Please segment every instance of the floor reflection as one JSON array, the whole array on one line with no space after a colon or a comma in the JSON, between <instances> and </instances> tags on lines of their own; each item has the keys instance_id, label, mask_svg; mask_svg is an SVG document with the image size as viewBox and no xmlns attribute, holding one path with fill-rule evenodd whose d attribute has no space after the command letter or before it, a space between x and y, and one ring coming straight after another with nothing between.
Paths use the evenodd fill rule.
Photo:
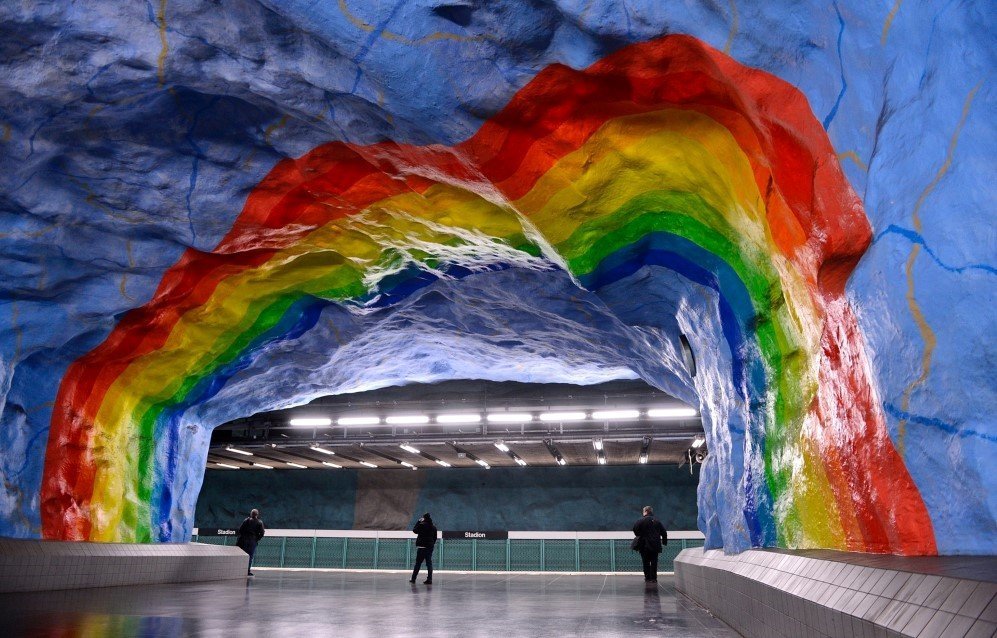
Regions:
<instances>
[{"instance_id":1,"label":"floor reflection","mask_svg":"<svg viewBox=\"0 0 997 638\"><path fill-rule=\"evenodd\" d=\"M71 638L119 637L340 635L390 637L529 635L630 636L636 630L690 637L738 635L673 589L671 579L663 576L657 586L646 587L639 576L439 573L433 585L409 584L405 573L338 572L259 569L254 580L243 581L74 590L0 596L2 635Z\"/></svg>"}]
</instances>

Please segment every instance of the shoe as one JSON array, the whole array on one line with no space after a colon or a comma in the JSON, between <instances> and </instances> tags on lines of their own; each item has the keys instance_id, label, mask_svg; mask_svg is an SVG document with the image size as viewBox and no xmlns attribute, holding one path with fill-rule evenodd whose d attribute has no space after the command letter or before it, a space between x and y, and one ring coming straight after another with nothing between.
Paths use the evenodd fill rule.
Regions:
<instances>
[{"instance_id":1,"label":"shoe","mask_svg":"<svg viewBox=\"0 0 997 638\"><path fill-rule=\"evenodd\" d=\"M432 584L432 580L427 580L423 582L425 583L423 584Z\"/></svg>"},{"instance_id":2,"label":"shoe","mask_svg":"<svg viewBox=\"0 0 997 638\"><path fill-rule=\"evenodd\" d=\"M415 584L416 582L416 580L414 579L410 579L408 582L412 584Z\"/></svg>"},{"instance_id":3,"label":"shoe","mask_svg":"<svg viewBox=\"0 0 997 638\"><path fill-rule=\"evenodd\" d=\"M249 571L248 576L254 576L254 575L251 571L250 573Z\"/></svg>"}]
</instances>

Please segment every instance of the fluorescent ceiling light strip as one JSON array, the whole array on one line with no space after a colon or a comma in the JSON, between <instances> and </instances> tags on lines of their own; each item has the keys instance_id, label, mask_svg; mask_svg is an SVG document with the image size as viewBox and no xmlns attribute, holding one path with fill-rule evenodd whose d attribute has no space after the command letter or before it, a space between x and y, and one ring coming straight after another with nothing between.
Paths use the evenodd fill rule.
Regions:
<instances>
[{"instance_id":1,"label":"fluorescent ceiling light strip","mask_svg":"<svg viewBox=\"0 0 997 638\"><path fill-rule=\"evenodd\" d=\"M577 412L544 412L539 414L539 419L546 422L551 421L582 421L586 419L586 412L575 411Z\"/></svg>"},{"instance_id":2,"label":"fluorescent ceiling light strip","mask_svg":"<svg viewBox=\"0 0 997 638\"><path fill-rule=\"evenodd\" d=\"M495 443L494 442L495 447L501 451L504 452L509 452L509 448L508 446L504 444L505 443L500 441Z\"/></svg>"},{"instance_id":3,"label":"fluorescent ceiling light strip","mask_svg":"<svg viewBox=\"0 0 997 638\"><path fill-rule=\"evenodd\" d=\"M606 458L603 456L599 456L598 459L598 464L603 465L605 465L607 462Z\"/></svg>"},{"instance_id":4,"label":"fluorescent ceiling light strip","mask_svg":"<svg viewBox=\"0 0 997 638\"><path fill-rule=\"evenodd\" d=\"M293 418L288 422L292 426L329 426L332 424L332 420L328 418L310 418Z\"/></svg>"},{"instance_id":5,"label":"fluorescent ceiling light strip","mask_svg":"<svg viewBox=\"0 0 997 638\"><path fill-rule=\"evenodd\" d=\"M490 469L490 465L488 463L481 459L475 459L475 462L481 466L487 469Z\"/></svg>"},{"instance_id":6,"label":"fluorescent ceiling light strip","mask_svg":"<svg viewBox=\"0 0 997 638\"><path fill-rule=\"evenodd\" d=\"M410 445L406 444L401 444L399 447L404 450L414 454L420 454L420 450Z\"/></svg>"},{"instance_id":7,"label":"fluorescent ceiling light strip","mask_svg":"<svg viewBox=\"0 0 997 638\"><path fill-rule=\"evenodd\" d=\"M670 418L693 417L697 415L697 411L695 409L687 407L681 408L663 408L649 409L646 415L650 418Z\"/></svg>"},{"instance_id":8,"label":"fluorescent ceiling light strip","mask_svg":"<svg viewBox=\"0 0 997 638\"><path fill-rule=\"evenodd\" d=\"M640 414L639 410L606 410L604 411L594 411L591 417L595 420L633 419L638 418Z\"/></svg>"},{"instance_id":9,"label":"fluorescent ceiling light strip","mask_svg":"<svg viewBox=\"0 0 997 638\"><path fill-rule=\"evenodd\" d=\"M451 464L445 461L439 459L435 459L435 462L440 465L444 467L451 467Z\"/></svg>"},{"instance_id":10,"label":"fluorescent ceiling light strip","mask_svg":"<svg viewBox=\"0 0 997 638\"><path fill-rule=\"evenodd\" d=\"M215 465L218 466L235 470L241 469L239 467L232 465L224 463L216 462Z\"/></svg>"},{"instance_id":11,"label":"fluorescent ceiling light strip","mask_svg":"<svg viewBox=\"0 0 997 638\"><path fill-rule=\"evenodd\" d=\"M329 455L335 455L335 452L332 451L317 445L312 445L309 449Z\"/></svg>"},{"instance_id":12,"label":"fluorescent ceiling light strip","mask_svg":"<svg viewBox=\"0 0 997 638\"><path fill-rule=\"evenodd\" d=\"M400 464L406 467L413 468L411 469L416 469L416 465L415 467L414 465L404 461L401 461Z\"/></svg>"},{"instance_id":13,"label":"fluorescent ceiling light strip","mask_svg":"<svg viewBox=\"0 0 997 638\"><path fill-rule=\"evenodd\" d=\"M693 441L692 443L692 447L694 448L698 448L702 446L705 442L705 438L697 436Z\"/></svg>"},{"instance_id":14,"label":"fluorescent ceiling light strip","mask_svg":"<svg viewBox=\"0 0 997 638\"><path fill-rule=\"evenodd\" d=\"M341 469L342 466L329 462L323 461L322 464L326 466L332 467L337 469Z\"/></svg>"},{"instance_id":15,"label":"fluorescent ceiling light strip","mask_svg":"<svg viewBox=\"0 0 997 638\"><path fill-rule=\"evenodd\" d=\"M526 413L516 413L503 412L499 413L492 413L487 415L488 422L509 423L525 423L533 420L532 414Z\"/></svg>"},{"instance_id":16,"label":"fluorescent ceiling light strip","mask_svg":"<svg viewBox=\"0 0 997 638\"><path fill-rule=\"evenodd\" d=\"M648 463L648 454L646 453L641 453L639 457L639 463L644 464Z\"/></svg>"},{"instance_id":17,"label":"fluorescent ceiling light strip","mask_svg":"<svg viewBox=\"0 0 997 638\"><path fill-rule=\"evenodd\" d=\"M442 414L436 416L436 422L442 424L473 423L479 423L481 420L481 414Z\"/></svg>"},{"instance_id":18,"label":"fluorescent ceiling light strip","mask_svg":"<svg viewBox=\"0 0 997 638\"><path fill-rule=\"evenodd\" d=\"M293 462L286 462L287 465L297 468L302 469L307 469L307 467Z\"/></svg>"},{"instance_id":19,"label":"fluorescent ceiling light strip","mask_svg":"<svg viewBox=\"0 0 997 638\"><path fill-rule=\"evenodd\" d=\"M521 466L526 466L527 464L522 458L516 457L514 459L517 464Z\"/></svg>"},{"instance_id":20,"label":"fluorescent ceiling light strip","mask_svg":"<svg viewBox=\"0 0 997 638\"><path fill-rule=\"evenodd\" d=\"M369 462L363 461L359 461L360 464L369 468L376 468L379 467L375 464Z\"/></svg>"},{"instance_id":21,"label":"fluorescent ceiling light strip","mask_svg":"<svg viewBox=\"0 0 997 638\"><path fill-rule=\"evenodd\" d=\"M258 463L253 463L253 466L265 469L274 469L272 466L264 464Z\"/></svg>"},{"instance_id":22,"label":"fluorescent ceiling light strip","mask_svg":"<svg viewBox=\"0 0 997 638\"><path fill-rule=\"evenodd\" d=\"M597 439L593 440L593 445L594 449L598 451L602 451L604 448L604 444L602 440L600 439Z\"/></svg>"},{"instance_id":23,"label":"fluorescent ceiling light strip","mask_svg":"<svg viewBox=\"0 0 997 638\"><path fill-rule=\"evenodd\" d=\"M253 456L253 453L248 451L239 449L231 446L226 447L227 451L244 455L249 456Z\"/></svg>"},{"instance_id":24,"label":"fluorescent ceiling light strip","mask_svg":"<svg viewBox=\"0 0 997 638\"><path fill-rule=\"evenodd\" d=\"M348 426L371 425L380 424L380 418L372 416L357 416L355 417L342 417L337 420L337 425Z\"/></svg>"},{"instance_id":25,"label":"fluorescent ceiling light strip","mask_svg":"<svg viewBox=\"0 0 997 638\"><path fill-rule=\"evenodd\" d=\"M388 416L385 420L387 424L397 425L414 424L425 424L429 423L429 417L424 415L400 415L396 416Z\"/></svg>"}]
</instances>

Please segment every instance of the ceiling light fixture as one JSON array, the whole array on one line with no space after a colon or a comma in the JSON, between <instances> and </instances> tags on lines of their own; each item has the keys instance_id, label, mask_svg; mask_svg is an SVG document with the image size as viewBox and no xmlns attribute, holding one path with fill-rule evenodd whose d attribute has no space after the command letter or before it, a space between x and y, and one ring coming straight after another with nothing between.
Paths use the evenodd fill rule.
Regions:
<instances>
[{"instance_id":1,"label":"ceiling light fixture","mask_svg":"<svg viewBox=\"0 0 997 638\"><path fill-rule=\"evenodd\" d=\"M500 423L522 423L529 422L533 420L532 414L526 413L521 413L502 412L498 413L492 413L487 415L487 419L489 422Z\"/></svg>"},{"instance_id":2,"label":"ceiling light fixture","mask_svg":"<svg viewBox=\"0 0 997 638\"><path fill-rule=\"evenodd\" d=\"M307 467L293 462L286 462L287 465L297 468L302 469L307 469Z\"/></svg>"},{"instance_id":3,"label":"ceiling light fixture","mask_svg":"<svg viewBox=\"0 0 997 638\"><path fill-rule=\"evenodd\" d=\"M643 436L642 443L639 458L638 460L640 464L647 464L649 457L649 447L651 443L651 438L648 436Z\"/></svg>"},{"instance_id":4,"label":"ceiling light fixture","mask_svg":"<svg viewBox=\"0 0 997 638\"><path fill-rule=\"evenodd\" d=\"M510 450L508 446L503 443L505 442L499 441L494 443L494 446L501 451L504 452L508 453Z\"/></svg>"},{"instance_id":5,"label":"ceiling light fixture","mask_svg":"<svg viewBox=\"0 0 997 638\"><path fill-rule=\"evenodd\" d=\"M516 463L521 466L527 466L527 463L521 458L517 456L512 457Z\"/></svg>"},{"instance_id":6,"label":"ceiling light fixture","mask_svg":"<svg viewBox=\"0 0 997 638\"><path fill-rule=\"evenodd\" d=\"M453 466L449 463L445 461L439 459L435 459L435 462L440 465L448 468Z\"/></svg>"},{"instance_id":7,"label":"ceiling light fixture","mask_svg":"<svg viewBox=\"0 0 997 638\"><path fill-rule=\"evenodd\" d=\"M253 456L253 453L248 451L239 449L228 445L225 449L230 452L237 453L243 455L249 456Z\"/></svg>"},{"instance_id":8,"label":"ceiling light fixture","mask_svg":"<svg viewBox=\"0 0 997 638\"><path fill-rule=\"evenodd\" d=\"M410 468L414 470L418 468L412 464L409 463L404 461L402 461L399 463L403 466Z\"/></svg>"},{"instance_id":9,"label":"ceiling light fixture","mask_svg":"<svg viewBox=\"0 0 997 638\"><path fill-rule=\"evenodd\" d=\"M490 465L485 461L479 458L475 458L477 459L474 459L475 463L486 469L490 469Z\"/></svg>"},{"instance_id":10,"label":"ceiling light fixture","mask_svg":"<svg viewBox=\"0 0 997 638\"><path fill-rule=\"evenodd\" d=\"M329 455L335 455L335 452L332 451L317 445L312 445L309 449Z\"/></svg>"},{"instance_id":11,"label":"ceiling light fixture","mask_svg":"<svg viewBox=\"0 0 997 638\"><path fill-rule=\"evenodd\" d=\"M343 467L340 465L338 465L334 463L323 461L322 463L323 465L338 469L340 469Z\"/></svg>"},{"instance_id":12,"label":"ceiling light fixture","mask_svg":"<svg viewBox=\"0 0 997 638\"><path fill-rule=\"evenodd\" d=\"M429 417L424 415L401 415L397 416L388 416L385 420L387 424L398 425L406 425L425 424L429 423Z\"/></svg>"},{"instance_id":13,"label":"ceiling light fixture","mask_svg":"<svg viewBox=\"0 0 997 638\"><path fill-rule=\"evenodd\" d=\"M605 465L607 464L607 460L605 455L601 450L597 458L597 460L599 465Z\"/></svg>"},{"instance_id":14,"label":"ceiling light fixture","mask_svg":"<svg viewBox=\"0 0 997 638\"><path fill-rule=\"evenodd\" d=\"M235 470L241 469L239 467L225 463L217 462L214 464L217 466Z\"/></svg>"},{"instance_id":15,"label":"ceiling light fixture","mask_svg":"<svg viewBox=\"0 0 997 638\"><path fill-rule=\"evenodd\" d=\"M323 426L328 426L332 425L332 420L328 418L308 417L301 418L293 418L288 422L292 426L299 426L303 427L308 426L316 427Z\"/></svg>"},{"instance_id":16,"label":"ceiling light fixture","mask_svg":"<svg viewBox=\"0 0 997 638\"><path fill-rule=\"evenodd\" d=\"M565 466L567 463L563 456L556 447L551 439L544 439L543 442L546 447L550 453L554 458L556 463L561 466Z\"/></svg>"},{"instance_id":17,"label":"ceiling light fixture","mask_svg":"<svg viewBox=\"0 0 997 638\"><path fill-rule=\"evenodd\" d=\"M603 439L594 439L592 443L593 443L593 446L596 451L602 451L604 448L604 444L602 440Z\"/></svg>"},{"instance_id":18,"label":"ceiling light fixture","mask_svg":"<svg viewBox=\"0 0 997 638\"><path fill-rule=\"evenodd\" d=\"M614 410L594 411L591 417L595 420L611 420L634 419L638 418L640 414L639 410L627 409L623 410Z\"/></svg>"},{"instance_id":19,"label":"ceiling light fixture","mask_svg":"<svg viewBox=\"0 0 997 638\"><path fill-rule=\"evenodd\" d=\"M563 422L578 421L582 421L586 419L586 413L578 411L579 412L544 412L539 414L539 419L545 422L558 421Z\"/></svg>"},{"instance_id":20,"label":"ceiling light fixture","mask_svg":"<svg viewBox=\"0 0 997 638\"><path fill-rule=\"evenodd\" d=\"M647 412L647 418L672 418L693 417L697 415L697 411L695 409L687 407L683 407L681 408L663 408L649 409Z\"/></svg>"},{"instance_id":21,"label":"ceiling light fixture","mask_svg":"<svg viewBox=\"0 0 997 638\"><path fill-rule=\"evenodd\" d=\"M337 424L343 426L352 426L375 425L380 423L380 418L372 416L358 416L354 417L342 417L337 420Z\"/></svg>"},{"instance_id":22,"label":"ceiling light fixture","mask_svg":"<svg viewBox=\"0 0 997 638\"><path fill-rule=\"evenodd\" d=\"M359 461L360 464L366 467L371 468L376 468L379 467L375 464L369 462L363 461Z\"/></svg>"},{"instance_id":23,"label":"ceiling light fixture","mask_svg":"<svg viewBox=\"0 0 997 638\"><path fill-rule=\"evenodd\" d=\"M702 436L698 436L693 440L692 444L692 448L700 448L705 442L705 438L701 437Z\"/></svg>"},{"instance_id":24,"label":"ceiling light fixture","mask_svg":"<svg viewBox=\"0 0 997 638\"><path fill-rule=\"evenodd\" d=\"M442 424L478 423L481 421L481 414L442 414L436 416L436 422Z\"/></svg>"},{"instance_id":25,"label":"ceiling light fixture","mask_svg":"<svg viewBox=\"0 0 997 638\"><path fill-rule=\"evenodd\" d=\"M406 443L399 446L399 447L404 450L414 454L420 454L420 450Z\"/></svg>"},{"instance_id":26,"label":"ceiling light fixture","mask_svg":"<svg viewBox=\"0 0 997 638\"><path fill-rule=\"evenodd\" d=\"M270 470L274 469L272 466L264 464L258 463L253 463L253 466L261 468Z\"/></svg>"}]
</instances>

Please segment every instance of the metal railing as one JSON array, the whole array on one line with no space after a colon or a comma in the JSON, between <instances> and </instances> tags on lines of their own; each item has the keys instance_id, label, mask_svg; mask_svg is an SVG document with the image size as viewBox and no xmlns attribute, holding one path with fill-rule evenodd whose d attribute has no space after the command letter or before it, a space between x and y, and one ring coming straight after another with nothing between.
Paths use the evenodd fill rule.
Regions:
<instances>
[{"instance_id":1,"label":"metal railing","mask_svg":"<svg viewBox=\"0 0 997 638\"><path fill-rule=\"evenodd\" d=\"M592 533L556 532L536 533L512 532L507 540L439 539L433 557L434 569L456 571L597 572L641 572L640 556L630 549L632 534L628 537L623 533ZM313 530L272 530L259 542L253 565L263 567L406 570L412 567L416 551L414 535L403 532L372 532ZM672 532L659 560L659 572L672 572L674 559L684 548L704 546L702 535L697 532ZM231 536L199 536L195 534L191 541L234 546L236 539Z\"/></svg>"}]
</instances>

